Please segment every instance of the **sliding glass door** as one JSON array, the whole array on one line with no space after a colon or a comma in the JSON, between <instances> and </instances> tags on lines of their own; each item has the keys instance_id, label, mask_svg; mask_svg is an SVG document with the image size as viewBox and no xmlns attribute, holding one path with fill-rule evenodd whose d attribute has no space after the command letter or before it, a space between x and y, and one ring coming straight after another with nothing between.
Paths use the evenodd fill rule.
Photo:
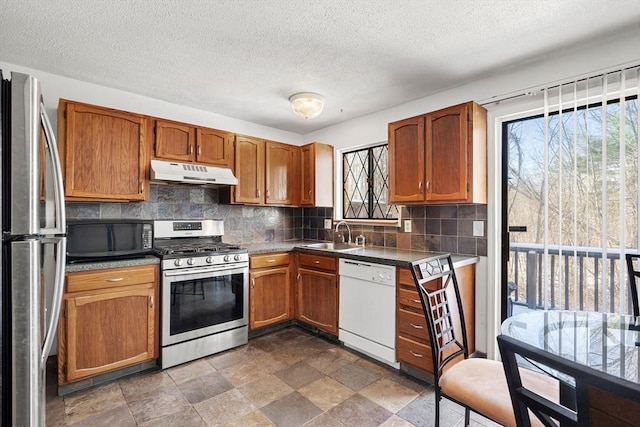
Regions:
<instances>
[{"instance_id":1,"label":"sliding glass door","mask_svg":"<svg viewBox=\"0 0 640 427\"><path fill-rule=\"evenodd\" d=\"M635 68L540 90L530 95L539 99L539 108L502 124L503 160L502 206L503 214L503 318L526 310L547 309L562 309L630 313L629 289L624 254L638 251L639 198L638 101L638 69Z\"/></svg>"}]
</instances>

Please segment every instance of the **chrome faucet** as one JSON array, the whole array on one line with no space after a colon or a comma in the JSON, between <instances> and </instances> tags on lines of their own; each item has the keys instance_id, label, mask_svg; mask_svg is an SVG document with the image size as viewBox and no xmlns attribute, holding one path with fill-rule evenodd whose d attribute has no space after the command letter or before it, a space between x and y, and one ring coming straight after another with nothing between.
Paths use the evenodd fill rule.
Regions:
<instances>
[{"instance_id":1,"label":"chrome faucet","mask_svg":"<svg viewBox=\"0 0 640 427\"><path fill-rule=\"evenodd\" d=\"M349 226L346 221L341 221L336 224L335 232L337 233L340 225L345 225L347 229L348 233L348 244L351 244L351 232ZM344 235L342 235L342 241L344 244Z\"/></svg>"}]
</instances>

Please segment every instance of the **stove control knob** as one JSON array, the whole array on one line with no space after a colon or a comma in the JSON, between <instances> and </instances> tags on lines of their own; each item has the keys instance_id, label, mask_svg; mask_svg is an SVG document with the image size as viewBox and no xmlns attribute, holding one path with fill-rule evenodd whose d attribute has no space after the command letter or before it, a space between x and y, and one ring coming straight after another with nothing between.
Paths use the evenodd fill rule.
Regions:
<instances>
[{"instance_id":1,"label":"stove control knob","mask_svg":"<svg viewBox=\"0 0 640 427\"><path fill-rule=\"evenodd\" d=\"M206 259L206 263L210 264L213 263L213 258L212 256L208 256Z\"/></svg>"},{"instance_id":2,"label":"stove control knob","mask_svg":"<svg viewBox=\"0 0 640 427\"><path fill-rule=\"evenodd\" d=\"M223 259L224 262L229 262L231 258L230 257L229 255L225 255Z\"/></svg>"},{"instance_id":3,"label":"stove control knob","mask_svg":"<svg viewBox=\"0 0 640 427\"><path fill-rule=\"evenodd\" d=\"M195 260L193 258L189 258L187 261L187 264L191 266L195 264Z\"/></svg>"},{"instance_id":4,"label":"stove control knob","mask_svg":"<svg viewBox=\"0 0 640 427\"><path fill-rule=\"evenodd\" d=\"M240 259L240 255L236 254L234 257L235 262L236 261L239 261Z\"/></svg>"},{"instance_id":5,"label":"stove control knob","mask_svg":"<svg viewBox=\"0 0 640 427\"><path fill-rule=\"evenodd\" d=\"M183 260L181 259L177 259L174 261L174 265L180 267L178 266L182 266L183 262Z\"/></svg>"}]
</instances>

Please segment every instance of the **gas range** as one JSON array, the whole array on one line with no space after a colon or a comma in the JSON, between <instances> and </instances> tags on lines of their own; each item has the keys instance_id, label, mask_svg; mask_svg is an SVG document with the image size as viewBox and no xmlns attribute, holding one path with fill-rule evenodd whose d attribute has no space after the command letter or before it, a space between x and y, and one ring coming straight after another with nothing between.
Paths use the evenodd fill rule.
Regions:
<instances>
[{"instance_id":1,"label":"gas range","mask_svg":"<svg viewBox=\"0 0 640 427\"><path fill-rule=\"evenodd\" d=\"M240 263L248 263L248 254L247 250L238 246L221 242L224 232L223 221L219 220L160 220L154 222L154 249L162 258L162 269L166 270L195 267L214 266L219 267L227 265L233 267Z\"/></svg>"},{"instance_id":2,"label":"gas range","mask_svg":"<svg viewBox=\"0 0 640 427\"><path fill-rule=\"evenodd\" d=\"M162 318L161 339L161 368L167 368L247 343L248 333L249 256L247 250L237 246L223 243L224 226L222 220L172 220L154 222L154 249L161 258L161 313Z\"/></svg>"}]
</instances>

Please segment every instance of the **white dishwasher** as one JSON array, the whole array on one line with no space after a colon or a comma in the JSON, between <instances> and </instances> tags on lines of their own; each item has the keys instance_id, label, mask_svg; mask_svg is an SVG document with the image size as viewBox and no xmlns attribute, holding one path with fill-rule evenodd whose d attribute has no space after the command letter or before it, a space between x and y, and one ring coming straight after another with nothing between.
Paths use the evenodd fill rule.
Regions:
<instances>
[{"instance_id":1,"label":"white dishwasher","mask_svg":"<svg viewBox=\"0 0 640 427\"><path fill-rule=\"evenodd\" d=\"M340 286L339 301L339 340L349 347L368 355L373 358L396 368L400 367L395 357L396 313L396 296L395 285L396 267L340 258L339 263Z\"/></svg>"}]
</instances>

